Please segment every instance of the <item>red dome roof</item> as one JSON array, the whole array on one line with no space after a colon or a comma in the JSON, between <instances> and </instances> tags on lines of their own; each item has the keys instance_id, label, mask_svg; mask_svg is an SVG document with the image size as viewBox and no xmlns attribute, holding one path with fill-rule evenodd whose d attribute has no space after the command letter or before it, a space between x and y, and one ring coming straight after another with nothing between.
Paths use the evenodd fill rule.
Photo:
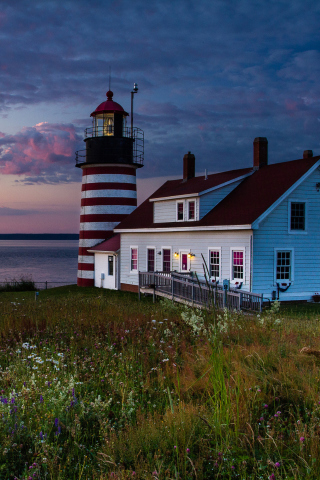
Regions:
<instances>
[{"instance_id":1,"label":"red dome roof","mask_svg":"<svg viewBox=\"0 0 320 480\"><path fill-rule=\"evenodd\" d=\"M103 102L98 106L94 112L92 112L90 116L95 116L99 114L108 113L114 113L118 112L124 114L122 115L126 116L130 115L126 112L125 112L121 105L117 103L112 100L113 95L113 91L108 91L106 95L108 99L106 100L108 101Z\"/></svg>"}]
</instances>

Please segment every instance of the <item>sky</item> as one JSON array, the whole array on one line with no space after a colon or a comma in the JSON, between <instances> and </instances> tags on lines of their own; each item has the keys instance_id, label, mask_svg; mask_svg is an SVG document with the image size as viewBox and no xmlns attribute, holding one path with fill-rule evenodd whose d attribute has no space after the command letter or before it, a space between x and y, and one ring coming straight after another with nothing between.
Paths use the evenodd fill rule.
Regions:
<instances>
[{"instance_id":1,"label":"sky","mask_svg":"<svg viewBox=\"0 0 320 480\"><path fill-rule=\"evenodd\" d=\"M257 135L267 137L269 144L269 164L301 158L306 148L320 155L320 3L316 0L184 0L40 0L0 0L0 233L79 233L81 169L75 168L75 151L84 148L83 130L91 125L90 113L106 98L110 70L113 99L130 113L130 93L135 81L140 89L134 98L134 125L145 131L145 163L137 172L138 198L139 203L167 179L182 177L182 156L190 150L196 157L196 175L252 166L252 142Z\"/></svg>"}]
</instances>

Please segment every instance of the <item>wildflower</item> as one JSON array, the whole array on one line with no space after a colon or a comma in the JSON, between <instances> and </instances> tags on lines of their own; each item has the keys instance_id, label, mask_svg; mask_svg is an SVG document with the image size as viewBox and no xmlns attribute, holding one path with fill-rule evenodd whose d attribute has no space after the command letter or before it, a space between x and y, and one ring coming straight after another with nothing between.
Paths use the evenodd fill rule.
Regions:
<instances>
[{"instance_id":1,"label":"wildflower","mask_svg":"<svg viewBox=\"0 0 320 480\"><path fill-rule=\"evenodd\" d=\"M273 465L277 468L281 467L280 466L280 463L278 462L277 462Z\"/></svg>"},{"instance_id":2,"label":"wildflower","mask_svg":"<svg viewBox=\"0 0 320 480\"><path fill-rule=\"evenodd\" d=\"M191 453L190 452L190 449L188 447L186 450L187 454Z\"/></svg>"},{"instance_id":3,"label":"wildflower","mask_svg":"<svg viewBox=\"0 0 320 480\"><path fill-rule=\"evenodd\" d=\"M270 480L275 480L276 478L274 474L272 474L268 477L269 479Z\"/></svg>"},{"instance_id":4,"label":"wildflower","mask_svg":"<svg viewBox=\"0 0 320 480\"><path fill-rule=\"evenodd\" d=\"M299 437L301 438L299 439L302 444L305 440L306 439L302 436L303 437Z\"/></svg>"},{"instance_id":5,"label":"wildflower","mask_svg":"<svg viewBox=\"0 0 320 480\"><path fill-rule=\"evenodd\" d=\"M55 426L57 427L59 423L59 419L57 418L55 418Z\"/></svg>"},{"instance_id":6,"label":"wildflower","mask_svg":"<svg viewBox=\"0 0 320 480\"><path fill-rule=\"evenodd\" d=\"M43 403L44 401L43 397L44 396L40 395L40 403Z\"/></svg>"},{"instance_id":7,"label":"wildflower","mask_svg":"<svg viewBox=\"0 0 320 480\"><path fill-rule=\"evenodd\" d=\"M174 449L177 449L177 446L174 446Z\"/></svg>"},{"instance_id":8,"label":"wildflower","mask_svg":"<svg viewBox=\"0 0 320 480\"><path fill-rule=\"evenodd\" d=\"M267 409L268 407L268 405L266 404L264 404L264 408Z\"/></svg>"}]
</instances>

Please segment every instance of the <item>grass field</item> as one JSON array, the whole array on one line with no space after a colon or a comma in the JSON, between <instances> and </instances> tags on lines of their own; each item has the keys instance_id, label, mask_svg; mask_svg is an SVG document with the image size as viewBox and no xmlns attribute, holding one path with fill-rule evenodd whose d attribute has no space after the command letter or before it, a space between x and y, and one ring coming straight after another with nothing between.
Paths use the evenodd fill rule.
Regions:
<instances>
[{"instance_id":1,"label":"grass field","mask_svg":"<svg viewBox=\"0 0 320 480\"><path fill-rule=\"evenodd\" d=\"M278 308L277 304L259 316L222 312L204 313L164 301L153 304L149 297L138 302L137 295L71 286L42 291L35 302L35 292L0 292L0 334L0 479L96 480L113 479L320 479L320 357L299 353L304 346L320 350L320 306L315 304Z\"/></svg>"}]
</instances>

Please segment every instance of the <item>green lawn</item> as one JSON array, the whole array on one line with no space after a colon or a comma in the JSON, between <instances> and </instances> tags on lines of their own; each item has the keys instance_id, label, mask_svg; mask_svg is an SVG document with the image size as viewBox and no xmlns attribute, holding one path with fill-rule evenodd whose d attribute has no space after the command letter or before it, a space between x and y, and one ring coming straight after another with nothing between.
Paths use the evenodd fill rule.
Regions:
<instances>
[{"instance_id":1,"label":"green lawn","mask_svg":"<svg viewBox=\"0 0 320 480\"><path fill-rule=\"evenodd\" d=\"M151 298L142 298L140 303L136 294L70 286L41 291L36 301L34 292L0 293L0 320L1 324L0 369L0 479L33 479L90 480L139 478L144 479L320 479L319 437L320 433L320 359L316 355L299 353L304 346L320 350L320 305L310 304L273 308L258 316L222 312L204 313L164 301L153 304Z\"/></svg>"}]
</instances>

